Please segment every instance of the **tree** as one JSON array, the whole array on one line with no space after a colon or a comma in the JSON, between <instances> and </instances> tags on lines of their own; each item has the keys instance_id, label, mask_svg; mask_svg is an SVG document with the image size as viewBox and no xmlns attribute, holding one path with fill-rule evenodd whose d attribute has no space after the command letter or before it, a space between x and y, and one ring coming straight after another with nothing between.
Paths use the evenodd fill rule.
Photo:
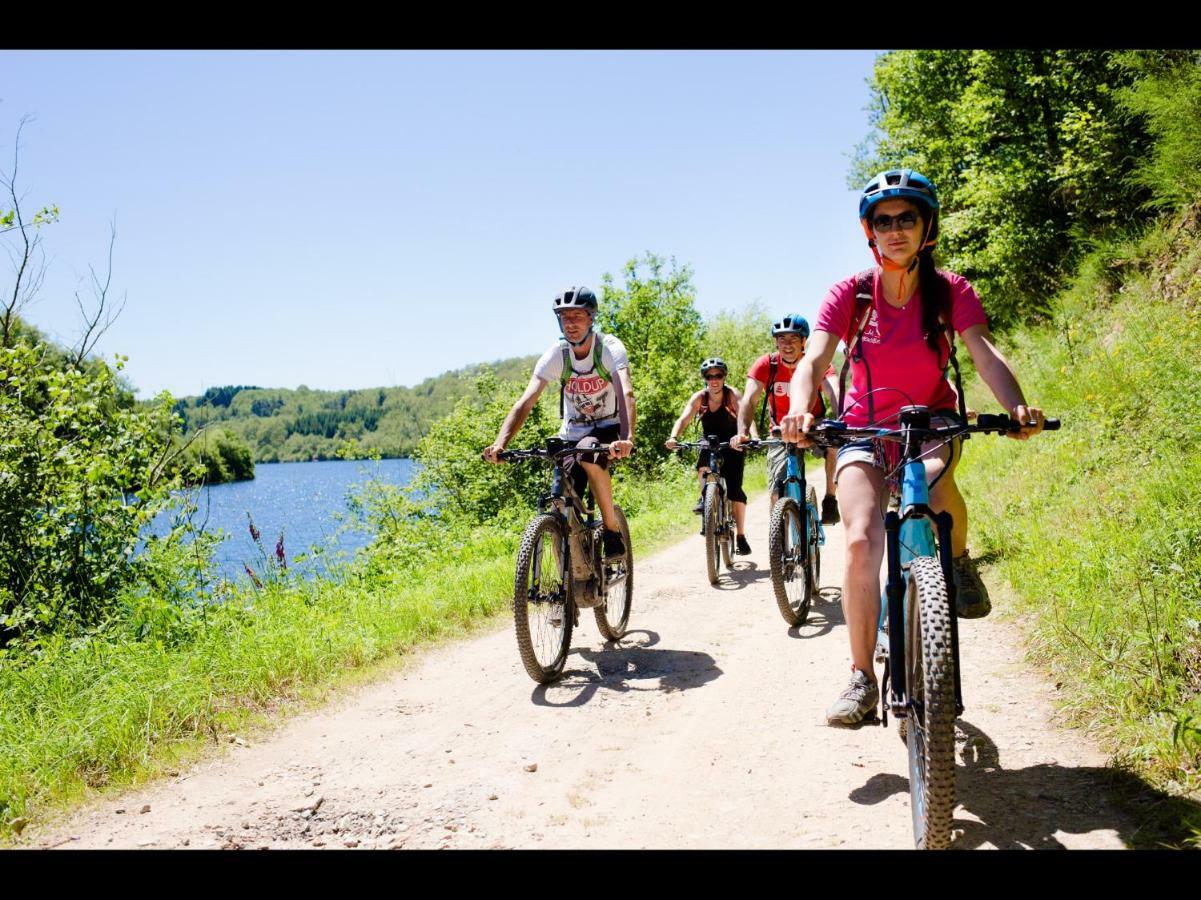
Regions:
<instances>
[{"instance_id":1,"label":"tree","mask_svg":"<svg viewBox=\"0 0 1201 900\"><path fill-rule=\"evenodd\" d=\"M1117 99L1134 77L1111 51L988 50L905 50L884 54L877 61L871 86L875 102L870 114L874 132L859 148L848 182L857 189L882 169L905 166L920 170L937 184L943 209L939 249L943 262L974 282L995 325L1044 316L1048 301L1073 268L1088 238L1124 226L1147 199L1147 191L1126 176L1149 149L1149 138L1141 122L1124 114Z\"/></svg>"},{"instance_id":2,"label":"tree","mask_svg":"<svg viewBox=\"0 0 1201 900\"><path fill-rule=\"evenodd\" d=\"M629 259L623 270L624 284L619 287L610 273L604 274L598 321L602 331L619 337L628 351L637 408L636 443L638 451L631 462L644 471L666 455L663 445L684 401L696 386L695 369L703 360L704 321L696 308L691 267L680 267L673 258L665 271L665 260L648 252L643 258Z\"/></svg>"}]
</instances>

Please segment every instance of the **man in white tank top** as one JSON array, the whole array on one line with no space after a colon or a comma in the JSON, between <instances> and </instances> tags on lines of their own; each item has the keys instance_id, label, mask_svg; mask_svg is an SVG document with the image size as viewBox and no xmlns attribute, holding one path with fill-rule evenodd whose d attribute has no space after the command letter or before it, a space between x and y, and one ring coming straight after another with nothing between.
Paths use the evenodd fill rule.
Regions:
<instances>
[{"instance_id":1,"label":"man in white tank top","mask_svg":"<svg viewBox=\"0 0 1201 900\"><path fill-rule=\"evenodd\" d=\"M552 304L564 339L549 347L536 364L530 382L505 419L493 444L483 451L484 458L493 463L499 462L497 455L517 434L548 384L560 382L563 419L560 437L583 449L609 443L609 458L601 456L594 461L568 459L563 466L564 475L572 478L578 492L583 492L583 482L576 465L584 472L604 522L604 551L607 556L622 555L625 549L613 505L608 459L620 459L632 453L635 421L635 404L626 350L619 338L601 333L592 326L598 303L594 293L586 287L572 287L558 295Z\"/></svg>"}]
</instances>

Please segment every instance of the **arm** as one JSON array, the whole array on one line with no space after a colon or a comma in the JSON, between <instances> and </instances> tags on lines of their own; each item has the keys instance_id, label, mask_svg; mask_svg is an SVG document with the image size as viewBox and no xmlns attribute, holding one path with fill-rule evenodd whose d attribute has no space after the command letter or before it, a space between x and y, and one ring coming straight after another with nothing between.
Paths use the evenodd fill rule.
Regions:
<instances>
[{"instance_id":1,"label":"arm","mask_svg":"<svg viewBox=\"0 0 1201 900\"><path fill-rule=\"evenodd\" d=\"M670 435L665 445L668 449L674 449L678 438L695 415L701 398L705 391L697 391L685 404L681 414L672 427Z\"/></svg>"},{"instance_id":2,"label":"arm","mask_svg":"<svg viewBox=\"0 0 1201 900\"><path fill-rule=\"evenodd\" d=\"M754 407L759 396L765 389L765 384L748 376L738 413L738 433L730 442L732 449L739 449L748 434L754 427Z\"/></svg>"},{"instance_id":3,"label":"arm","mask_svg":"<svg viewBox=\"0 0 1201 900\"><path fill-rule=\"evenodd\" d=\"M993 343L991 334L986 324L978 324L967 328L961 335L981 378L988 386L996 398L1014 418L1023 423L1021 431L1010 436L1020 439L1025 439L1042 431L1044 418L1041 408L1028 406L1023 393L1009 363Z\"/></svg>"},{"instance_id":4,"label":"arm","mask_svg":"<svg viewBox=\"0 0 1201 900\"><path fill-rule=\"evenodd\" d=\"M532 376L527 388L511 409L502 424L494 443L483 451L484 458L488 461L494 463L498 462L497 453L507 447L508 443L524 424L548 382L537 376Z\"/></svg>"},{"instance_id":5,"label":"arm","mask_svg":"<svg viewBox=\"0 0 1201 900\"><path fill-rule=\"evenodd\" d=\"M814 417L809 409L822 378L836 351L838 338L829 332L816 330L811 335L807 351L790 382L790 411L781 421L782 436L784 440L795 442L802 446L809 446L811 442L803 436L812 424Z\"/></svg>"},{"instance_id":6,"label":"arm","mask_svg":"<svg viewBox=\"0 0 1201 900\"><path fill-rule=\"evenodd\" d=\"M625 402L623 406L626 414L626 420L622 423L625 427L625 433L623 437L610 445L610 455L612 459L619 459L629 455L633 448L636 420L636 405L629 368L624 366L616 371L616 387L619 395L619 399Z\"/></svg>"}]
</instances>

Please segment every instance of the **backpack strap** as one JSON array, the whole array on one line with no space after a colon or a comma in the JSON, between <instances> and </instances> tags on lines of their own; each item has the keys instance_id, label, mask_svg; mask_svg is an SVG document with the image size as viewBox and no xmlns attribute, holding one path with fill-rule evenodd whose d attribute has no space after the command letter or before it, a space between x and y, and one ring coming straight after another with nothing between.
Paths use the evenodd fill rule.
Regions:
<instances>
[{"instance_id":1,"label":"backpack strap","mask_svg":"<svg viewBox=\"0 0 1201 900\"><path fill-rule=\"evenodd\" d=\"M779 353L770 353L769 358L769 375L758 419L758 429L761 435L766 434L765 424L771 397L772 387L775 381L779 362ZM774 420L774 405L771 410L772 414L773 425L776 424Z\"/></svg>"},{"instance_id":2,"label":"backpack strap","mask_svg":"<svg viewBox=\"0 0 1201 900\"><path fill-rule=\"evenodd\" d=\"M562 369L560 377L560 396L559 413L561 420L564 416L565 404L564 398L566 386L573 372L570 345L564 340L560 338L560 348L562 356ZM611 375L603 363L603 346L600 332L593 331L593 370L605 380L613 382Z\"/></svg>"},{"instance_id":3,"label":"backpack strap","mask_svg":"<svg viewBox=\"0 0 1201 900\"><path fill-rule=\"evenodd\" d=\"M862 359L861 344L861 337L872 312L874 269L867 269L855 275L855 305L850 328L844 336L844 362L839 376L838 417L841 418L844 412L846 392L846 378L852 358ZM870 370L868 376L868 403L869 421L874 422L874 404L871 391Z\"/></svg>"}]
</instances>

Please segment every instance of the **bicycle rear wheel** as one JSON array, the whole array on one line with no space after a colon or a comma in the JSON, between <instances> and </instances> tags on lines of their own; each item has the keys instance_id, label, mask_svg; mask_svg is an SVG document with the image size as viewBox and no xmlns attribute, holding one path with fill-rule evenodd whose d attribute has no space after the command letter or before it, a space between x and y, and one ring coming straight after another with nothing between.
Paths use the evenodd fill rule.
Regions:
<instances>
[{"instance_id":1,"label":"bicycle rear wheel","mask_svg":"<svg viewBox=\"0 0 1201 900\"><path fill-rule=\"evenodd\" d=\"M626 550L622 557L611 557L604 560L606 593L604 602L593 609L600 634L607 640L618 640L625 635L632 606L632 546L628 523L620 506L614 506Z\"/></svg>"},{"instance_id":2,"label":"bicycle rear wheel","mask_svg":"<svg viewBox=\"0 0 1201 900\"><path fill-rule=\"evenodd\" d=\"M796 501L790 497L782 497L777 501L771 515L769 535L769 554L773 589L778 608L782 616L789 625L800 625L807 619L811 602L813 585L808 568L803 557L805 536L801 526L801 515Z\"/></svg>"},{"instance_id":3,"label":"bicycle rear wheel","mask_svg":"<svg viewBox=\"0 0 1201 900\"><path fill-rule=\"evenodd\" d=\"M526 671L535 682L548 683L561 676L569 649L574 616L571 599L566 531L562 519L553 514L545 513L532 518L523 535L517 559L513 603L514 622L519 653Z\"/></svg>"},{"instance_id":4,"label":"bicycle rear wheel","mask_svg":"<svg viewBox=\"0 0 1201 900\"><path fill-rule=\"evenodd\" d=\"M717 485L710 483L705 486L704 493L704 501L702 519L704 523L705 541L706 568L709 584L717 584L720 571L720 531L721 527L720 516L720 499Z\"/></svg>"},{"instance_id":5,"label":"bicycle rear wheel","mask_svg":"<svg viewBox=\"0 0 1201 900\"><path fill-rule=\"evenodd\" d=\"M956 715L950 612L947 590L940 561L934 557L918 557L911 561L907 596L906 663L910 708L906 723L911 802L915 844L918 849L947 849L951 842L952 815L955 803L954 722Z\"/></svg>"}]
</instances>

